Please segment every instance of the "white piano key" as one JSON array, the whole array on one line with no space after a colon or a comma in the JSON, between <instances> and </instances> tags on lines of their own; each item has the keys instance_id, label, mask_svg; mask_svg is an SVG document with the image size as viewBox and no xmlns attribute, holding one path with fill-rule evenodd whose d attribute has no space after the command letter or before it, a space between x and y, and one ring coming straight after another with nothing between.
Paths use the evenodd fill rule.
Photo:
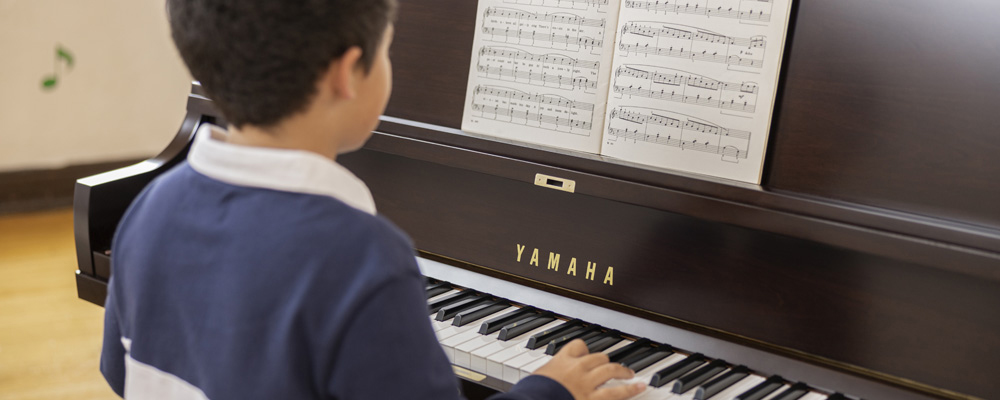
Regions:
<instances>
[{"instance_id":1,"label":"white piano key","mask_svg":"<svg viewBox=\"0 0 1000 400\"><path fill-rule=\"evenodd\" d=\"M454 289L439 295L432 297L427 300L428 304L429 304L437 300L454 294L459 292L460 291Z\"/></svg>"},{"instance_id":2,"label":"white piano key","mask_svg":"<svg viewBox=\"0 0 1000 400\"><path fill-rule=\"evenodd\" d=\"M817 392L810 392L805 395L798 400L826 400L828 397L828 395Z\"/></svg>"},{"instance_id":3,"label":"white piano key","mask_svg":"<svg viewBox=\"0 0 1000 400\"><path fill-rule=\"evenodd\" d=\"M481 336L478 332L478 330L469 330L444 339L440 343L450 361L455 365L454 349L456 345L472 339L477 336Z\"/></svg>"},{"instance_id":4,"label":"white piano key","mask_svg":"<svg viewBox=\"0 0 1000 400\"><path fill-rule=\"evenodd\" d=\"M626 346L634 342L633 340L627 339L623 339L623 340L602 351L601 353L608 354L609 354L614 351Z\"/></svg>"},{"instance_id":5,"label":"white piano key","mask_svg":"<svg viewBox=\"0 0 1000 400\"><path fill-rule=\"evenodd\" d=\"M786 390L792 386L788 384L785 384L780 387L776 390L767 396L760 400L771 400L775 398Z\"/></svg>"},{"instance_id":6,"label":"white piano key","mask_svg":"<svg viewBox=\"0 0 1000 400\"><path fill-rule=\"evenodd\" d=\"M442 321L435 320L436 314L431 314L429 318L430 318L432 326L435 332L437 332L450 326L451 326L452 320ZM452 295L459 292L458 290L453 290L434 297L428 300L428 304L433 301L442 298Z\"/></svg>"},{"instance_id":7,"label":"white piano key","mask_svg":"<svg viewBox=\"0 0 1000 400\"><path fill-rule=\"evenodd\" d=\"M440 343L444 343L448 339L454 336L462 334L471 331L478 331L479 327L474 324L464 326L460 327L456 326L449 326L449 327L436 332L437 338Z\"/></svg>"},{"instance_id":8,"label":"white piano key","mask_svg":"<svg viewBox=\"0 0 1000 400\"><path fill-rule=\"evenodd\" d=\"M658 371L686 358L686 355L675 353L660 361L651 365L639 373L634 378L624 380L614 379L609 381L602 386L609 387L618 386L640 382L647 385L647 390L633 398L637 399L644 398L652 394L651 393L665 388L654 388L648 385L653 375ZM673 394L669 390L665 390L662 394ZM663 396L657 397L648 397L651 398L667 398Z\"/></svg>"},{"instance_id":9,"label":"white piano key","mask_svg":"<svg viewBox=\"0 0 1000 400\"><path fill-rule=\"evenodd\" d=\"M465 342L478 337L483 337L479 332L480 324L471 323L461 328L468 328L464 332L442 339L440 335L439 338L440 342L450 360L455 364L455 347ZM514 307L510 307L499 312L503 313L511 311L515 309Z\"/></svg>"},{"instance_id":10,"label":"white piano key","mask_svg":"<svg viewBox=\"0 0 1000 400\"><path fill-rule=\"evenodd\" d=\"M766 378L758 375L751 374L728 388L705 400L732 400L737 396L751 389L762 382L766 380Z\"/></svg>"},{"instance_id":11,"label":"white piano key","mask_svg":"<svg viewBox=\"0 0 1000 400\"><path fill-rule=\"evenodd\" d=\"M526 351L504 362L503 376L503 380L512 383L517 383L520 379L521 373L521 369L527 365L534 362L539 359L547 357L552 358L544 353L546 348L542 347L537 349L531 350L525 349Z\"/></svg>"},{"instance_id":12,"label":"white piano key","mask_svg":"<svg viewBox=\"0 0 1000 400\"><path fill-rule=\"evenodd\" d=\"M553 357L549 355L545 356L525 366L520 369L520 379L523 379L532 374L539 368L549 362Z\"/></svg>"},{"instance_id":13,"label":"white piano key","mask_svg":"<svg viewBox=\"0 0 1000 400\"><path fill-rule=\"evenodd\" d=\"M555 320L532 331L526 333L514 339L507 341L499 341L492 345L477 350L473 352L473 367L477 365L476 361L477 356L486 359L487 370L486 374L495 378L502 379L503 375L503 363L511 358L529 350L525 347L530 337L536 334L555 327L565 322L561 320Z\"/></svg>"},{"instance_id":14,"label":"white piano key","mask_svg":"<svg viewBox=\"0 0 1000 400\"><path fill-rule=\"evenodd\" d=\"M431 318L431 323L435 333L440 332L440 331L452 326L452 320L440 321L435 320L433 316ZM439 339L440 341L440 336Z\"/></svg>"},{"instance_id":15,"label":"white piano key","mask_svg":"<svg viewBox=\"0 0 1000 400\"><path fill-rule=\"evenodd\" d=\"M487 346L499 341L499 331L489 335L480 335L455 347L455 364L462 367L467 368L480 373L486 373L486 363L485 358L480 357L481 363L481 370L476 368L473 364L473 352Z\"/></svg>"}]
</instances>

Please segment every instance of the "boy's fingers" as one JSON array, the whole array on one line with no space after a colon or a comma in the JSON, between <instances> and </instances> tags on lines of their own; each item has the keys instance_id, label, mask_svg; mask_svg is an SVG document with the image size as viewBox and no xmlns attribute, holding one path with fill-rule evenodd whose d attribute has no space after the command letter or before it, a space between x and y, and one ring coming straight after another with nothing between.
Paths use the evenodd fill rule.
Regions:
<instances>
[{"instance_id":1,"label":"boy's fingers","mask_svg":"<svg viewBox=\"0 0 1000 400\"><path fill-rule=\"evenodd\" d=\"M583 356L580 360L581 365L584 371L589 371L601 366L609 363L609 359L607 355L603 353L594 353Z\"/></svg>"},{"instance_id":2,"label":"boy's fingers","mask_svg":"<svg viewBox=\"0 0 1000 400\"><path fill-rule=\"evenodd\" d=\"M647 387L645 383L634 383L636 384L623 385L614 387L602 388L595 391L591 399L596 400L624 400L635 396L643 392Z\"/></svg>"},{"instance_id":3,"label":"boy's fingers","mask_svg":"<svg viewBox=\"0 0 1000 400\"><path fill-rule=\"evenodd\" d=\"M567 355L574 358L582 357L588 355L589 351L584 341L579 339L575 339L570 342L563 347L559 352L560 354Z\"/></svg>"},{"instance_id":4,"label":"boy's fingers","mask_svg":"<svg viewBox=\"0 0 1000 400\"><path fill-rule=\"evenodd\" d=\"M597 387L611 379L630 379L634 377L635 373L630 369L620 364L614 363L607 363L596 368L590 373L590 377L597 382Z\"/></svg>"}]
</instances>

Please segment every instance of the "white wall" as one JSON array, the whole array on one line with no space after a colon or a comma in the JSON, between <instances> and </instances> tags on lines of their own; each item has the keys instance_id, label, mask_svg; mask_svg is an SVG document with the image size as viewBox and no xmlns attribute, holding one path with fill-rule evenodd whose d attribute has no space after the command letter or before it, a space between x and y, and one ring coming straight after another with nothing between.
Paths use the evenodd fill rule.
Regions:
<instances>
[{"instance_id":1,"label":"white wall","mask_svg":"<svg viewBox=\"0 0 1000 400\"><path fill-rule=\"evenodd\" d=\"M71 165L149 157L163 149L177 130L184 115L186 98L190 85L190 78L170 40L163 0L0 0L0 171L55 168ZM43 77L53 73L56 44L61 44L75 55L75 67L60 74L60 82L54 90L46 91L41 88Z\"/></svg>"}]
</instances>

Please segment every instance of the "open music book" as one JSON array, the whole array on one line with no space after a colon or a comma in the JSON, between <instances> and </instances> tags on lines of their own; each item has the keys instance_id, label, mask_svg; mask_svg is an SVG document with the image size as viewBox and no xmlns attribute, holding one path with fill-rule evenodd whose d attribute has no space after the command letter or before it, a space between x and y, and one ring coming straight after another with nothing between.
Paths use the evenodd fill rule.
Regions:
<instances>
[{"instance_id":1,"label":"open music book","mask_svg":"<svg viewBox=\"0 0 1000 400\"><path fill-rule=\"evenodd\" d=\"M761 176L791 9L791 0L480 0L473 54L462 130L506 139L599 154L637 163L759 184Z\"/></svg>"}]
</instances>

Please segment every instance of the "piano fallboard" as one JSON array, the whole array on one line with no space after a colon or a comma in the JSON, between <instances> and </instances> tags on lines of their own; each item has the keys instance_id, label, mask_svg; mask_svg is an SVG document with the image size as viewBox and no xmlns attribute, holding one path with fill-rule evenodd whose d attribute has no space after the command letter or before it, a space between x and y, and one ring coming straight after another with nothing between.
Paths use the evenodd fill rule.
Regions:
<instances>
[{"instance_id":1,"label":"piano fallboard","mask_svg":"<svg viewBox=\"0 0 1000 400\"><path fill-rule=\"evenodd\" d=\"M720 202L674 188L622 184L615 179L397 134L378 134L362 151L342 157L340 161L370 185L380 211L412 235L420 251L447 257L482 273L506 277L544 290L688 330L732 340L746 346L933 395L960 398L966 393L986 398L1000 395L991 381L992 371L1000 370L1000 313L987 311L1000 309L1000 284L990 276L990 265L1000 265L995 254L981 254L958 246L932 245L927 239L843 224L839 221L760 208L735 202ZM576 181L577 194L536 186L538 173ZM978 273L939 261L968 259ZM465 158L475 159L475 166L464 166ZM818 238L815 232L835 232Z\"/></svg>"}]
</instances>

